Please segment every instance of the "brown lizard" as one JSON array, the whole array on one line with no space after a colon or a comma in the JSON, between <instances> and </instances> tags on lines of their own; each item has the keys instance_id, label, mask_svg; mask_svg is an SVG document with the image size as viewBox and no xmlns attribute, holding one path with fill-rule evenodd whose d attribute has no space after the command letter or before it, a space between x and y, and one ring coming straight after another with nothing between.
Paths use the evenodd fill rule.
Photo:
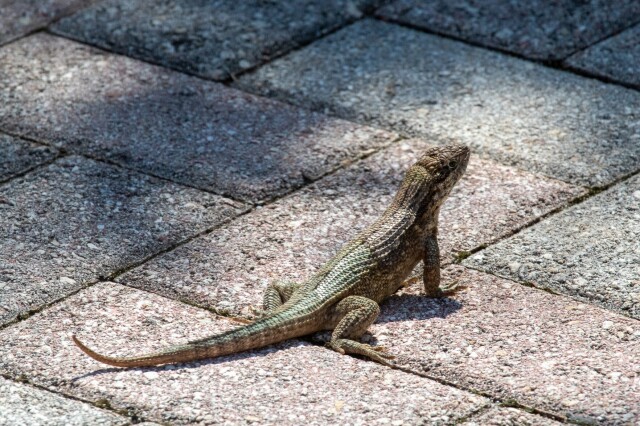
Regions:
<instances>
[{"instance_id":1,"label":"brown lizard","mask_svg":"<svg viewBox=\"0 0 640 426\"><path fill-rule=\"evenodd\" d=\"M348 243L312 277L304 283L274 283L268 286L264 295L264 310L255 322L226 332L143 355L123 358L101 355L90 349L73 336L74 343L90 357L107 364L120 367L151 366L161 364L194 361L253 349L324 330L333 330L328 346L340 353L359 354L388 365L393 356L387 353L383 349L360 342L360 338L381 312L378 304L401 288L414 267L422 260L424 264L423 280L426 296L440 297L456 290L455 285L441 289L437 227L440 207L466 169L470 154L469 148L459 145L430 148L408 171L393 201L380 218Z\"/></svg>"}]
</instances>

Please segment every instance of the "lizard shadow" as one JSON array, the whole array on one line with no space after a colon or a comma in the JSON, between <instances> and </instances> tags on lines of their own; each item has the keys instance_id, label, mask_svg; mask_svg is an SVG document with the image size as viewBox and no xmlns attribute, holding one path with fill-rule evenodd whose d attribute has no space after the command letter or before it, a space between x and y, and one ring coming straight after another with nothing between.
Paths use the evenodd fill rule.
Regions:
<instances>
[{"instance_id":1,"label":"lizard shadow","mask_svg":"<svg viewBox=\"0 0 640 426\"><path fill-rule=\"evenodd\" d=\"M413 294L401 294L391 296L382 303L381 308L381 312L375 324L382 324L394 322L413 320L427 320L433 318L445 318L451 314L461 309L463 305L460 301L450 297L434 298Z\"/></svg>"}]
</instances>

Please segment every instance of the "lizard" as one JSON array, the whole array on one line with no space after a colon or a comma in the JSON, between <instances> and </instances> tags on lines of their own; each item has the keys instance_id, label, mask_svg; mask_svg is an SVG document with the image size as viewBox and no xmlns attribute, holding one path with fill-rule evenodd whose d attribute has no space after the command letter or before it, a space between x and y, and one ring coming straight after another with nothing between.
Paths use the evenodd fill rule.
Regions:
<instances>
[{"instance_id":1,"label":"lizard","mask_svg":"<svg viewBox=\"0 0 640 426\"><path fill-rule=\"evenodd\" d=\"M423 260L423 282L425 295L429 297L443 297L459 290L456 284L440 287L440 259L438 241L438 220L440 208L454 186L465 172L471 151L463 144L429 148L407 171L395 196L380 218L346 244L308 280L302 283L274 282L268 285L263 298L263 311L259 312L255 321L219 334L164 349L157 352L131 357L113 357L100 354L89 348L73 334L72 340L83 352L100 362L117 367L139 367L195 361L254 349L325 330L332 330L328 347L342 354L357 354L386 365L395 357L383 347L370 345L359 340L379 315L381 302L398 291L417 264Z\"/></svg>"}]
</instances>

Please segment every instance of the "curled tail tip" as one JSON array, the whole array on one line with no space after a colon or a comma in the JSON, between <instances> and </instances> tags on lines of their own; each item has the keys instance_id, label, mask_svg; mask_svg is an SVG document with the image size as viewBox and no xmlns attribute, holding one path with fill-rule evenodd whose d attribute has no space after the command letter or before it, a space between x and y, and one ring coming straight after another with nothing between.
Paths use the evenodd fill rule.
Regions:
<instances>
[{"instance_id":1,"label":"curled tail tip","mask_svg":"<svg viewBox=\"0 0 640 426\"><path fill-rule=\"evenodd\" d=\"M106 356L101 355L89 348L78 339L76 335L72 335L72 340L80 350L90 357L98 361L105 363L111 364L109 357L104 357Z\"/></svg>"}]
</instances>

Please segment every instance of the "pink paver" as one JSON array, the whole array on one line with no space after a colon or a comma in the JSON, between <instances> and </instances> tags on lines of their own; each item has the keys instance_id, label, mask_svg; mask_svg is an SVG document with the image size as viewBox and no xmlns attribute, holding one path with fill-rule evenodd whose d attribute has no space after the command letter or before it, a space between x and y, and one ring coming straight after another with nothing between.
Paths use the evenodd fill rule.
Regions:
<instances>
[{"instance_id":1,"label":"pink paver","mask_svg":"<svg viewBox=\"0 0 640 426\"><path fill-rule=\"evenodd\" d=\"M410 140L394 145L287 198L251 213L208 235L151 261L119 278L123 283L220 310L245 313L249 304L260 305L263 289L272 280L303 281L335 253L342 245L375 220L389 204L406 170L428 146L424 141ZM561 205L584 191L580 188L473 157L465 176L442 208L440 230L441 252L444 262L450 262L456 253L473 249L510 233L539 216Z\"/></svg>"},{"instance_id":2,"label":"pink paver","mask_svg":"<svg viewBox=\"0 0 640 426\"><path fill-rule=\"evenodd\" d=\"M88 343L104 352L124 355L143 352L201 337L233 327L234 323L193 307L155 295L113 283L101 283L75 295L46 311L0 332L0 372L13 377L24 377L33 383L89 401L106 400L115 410L125 410L149 420L175 423L232 424L255 422L262 424L370 424L383 418L390 422L401 421L405 424L428 423L443 424L471 414L488 403L485 398L414 375L391 369L375 363L341 355L330 350L294 340L260 350L206 361L153 368L117 369L100 364L81 353L68 337L75 332Z\"/></svg>"},{"instance_id":3,"label":"pink paver","mask_svg":"<svg viewBox=\"0 0 640 426\"><path fill-rule=\"evenodd\" d=\"M483 413L473 417L462 424L466 426L559 426L563 424L560 422L521 410L515 408L501 407L495 407Z\"/></svg>"},{"instance_id":4,"label":"pink paver","mask_svg":"<svg viewBox=\"0 0 640 426\"><path fill-rule=\"evenodd\" d=\"M635 424L640 418L640 322L596 307L520 285L514 282L458 266L445 268L445 281L456 279L469 288L450 299L434 300L418 296L419 286L414 286L404 295L392 298L385 304L380 318L370 329L378 344L388 347L404 367L509 400L514 399L521 404L584 422L614 424Z\"/></svg>"}]
</instances>

